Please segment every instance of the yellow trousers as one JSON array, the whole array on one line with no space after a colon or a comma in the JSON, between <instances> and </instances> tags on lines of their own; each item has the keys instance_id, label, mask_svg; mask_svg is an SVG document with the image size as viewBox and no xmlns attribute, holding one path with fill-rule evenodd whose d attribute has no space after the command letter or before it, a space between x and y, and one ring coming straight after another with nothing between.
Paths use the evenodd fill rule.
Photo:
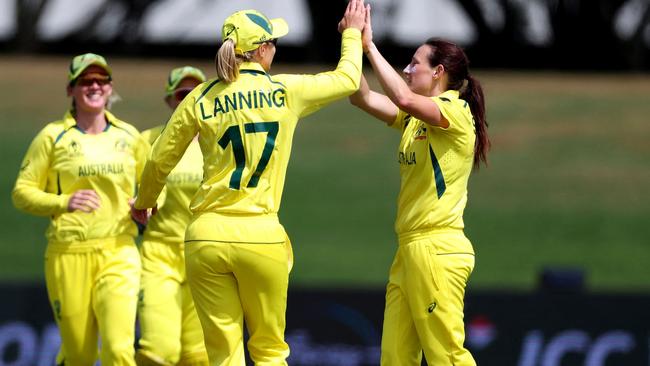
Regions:
<instances>
[{"instance_id":1,"label":"yellow trousers","mask_svg":"<svg viewBox=\"0 0 650 366\"><path fill-rule=\"evenodd\" d=\"M287 365L286 360L289 354L289 348L284 338L288 277L292 261L289 240L282 244L254 244L199 241L186 243L185 249L187 277L205 336L205 343L211 365L234 366L245 365L243 342L244 337L243 328L245 321L249 337L247 345L250 356L255 365Z\"/></svg>"},{"instance_id":2,"label":"yellow trousers","mask_svg":"<svg viewBox=\"0 0 650 366\"><path fill-rule=\"evenodd\" d=\"M152 241L144 241L140 248L140 252L142 260L142 270L141 287L138 306L138 314L141 332L141 336L139 341L138 360L146 358L160 365L190 364L195 365L207 365L208 361L201 327L186 279L184 253L183 244L171 244Z\"/></svg>"},{"instance_id":3,"label":"yellow trousers","mask_svg":"<svg viewBox=\"0 0 650 366\"><path fill-rule=\"evenodd\" d=\"M95 364L98 348L98 335L101 339L100 361L103 366L120 365L134 366L134 330L141 265L137 247L131 236L92 240L70 244L49 243L45 254L45 273L48 295L61 336L62 344L57 363L63 363L67 366L86 366Z\"/></svg>"},{"instance_id":4,"label":"yellow trousers","mask_svg":"<svg viewBox=\"0 0 650 366\"><path fill-rule=\"evenodd\" d=\"M442 366L476 366L472 356L464 346L464 325L463 321L464 295L467 281L474 267L474 253L469 241L460 230L442 230L401 236L395 258L391 267L387 289L381 349L381 365L389 366L404 365L420 366L423 352L429 365Z\"/></svg>"}]
</instances>

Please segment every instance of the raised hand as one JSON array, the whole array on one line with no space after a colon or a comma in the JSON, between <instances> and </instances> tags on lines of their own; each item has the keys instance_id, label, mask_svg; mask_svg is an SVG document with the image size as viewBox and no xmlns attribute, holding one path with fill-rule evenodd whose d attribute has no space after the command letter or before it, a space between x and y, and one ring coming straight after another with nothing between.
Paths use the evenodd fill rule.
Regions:
<instances>
[{"instance_id":1,"label":"raised hand","mask_svg":"<svg viewBox=\"0 0 650 366\"><path fill-rule=\"evenodd\" d=\"M373 38L371 22L371 9L370 4L367 4L365 14L365 23L364 27L362 31L362 46L364 51L367 51L370 46L373 42Z\"/></svg>"},{"instance_id":2,"label":"raised hand","mask_svg":"<svg viewBox=\"0 0 650 366\"><path fill-rule=\"evenodd\" d=\"M69 199L67 208L69 212L72 212L78 210L88 213L92 212L100 207L100 198L98 194L93 190L83 189L85 190L79 190L73 193Z\"/></svg>"},{"instance_id":3,"label":"raised hand","mask_svg":"<svg viewBox=\"0 0 650 366\"><path fill-rule=\"evenodd\" d=\"M346 10L341 20L338 25L339 32L341 32L345 29L352 27L357 29L361 31L364 27L366 19L366 8L363 0L350 0L347 5Z\"/></svg>"}]
</instances>

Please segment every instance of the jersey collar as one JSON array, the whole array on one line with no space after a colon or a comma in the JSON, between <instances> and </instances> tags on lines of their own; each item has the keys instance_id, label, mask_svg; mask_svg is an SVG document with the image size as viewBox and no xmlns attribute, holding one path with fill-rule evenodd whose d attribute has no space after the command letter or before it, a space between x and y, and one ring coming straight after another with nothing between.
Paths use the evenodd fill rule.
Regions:
<instances>
[{"instance_id":1,"label":"jersey collar","mask_svg":"<svg viewBox=\"0 0 650 366\"><path fill-rule=\"evenodd\" d=\"M457 90L449 89L451 90L447 90L436 97L446 97L449 99L459 99L459 91Z\"/></svg>"},{"instance_id":2,"label":"jersey collar","mask_svg":"<svg viewBox=\"0 0 650 366\"><path fill-rule=\"evenodd\" d=\"M240 69L240 73L244 71L248 71L253 73L257 73L266 75L267 73L266 72L260 64L256 62L243 62L240 66L239 71Z\"/></svg>"},{"instance_id":3,"label":"jersey collar","mask_svg":"<svg viewBox=\"0 0 650 366\"><path fill-rule=\"evenodd\" d=\"M67 130L77 125L76 121L73 116L71 110L67 110L63 118L64 129ZM105 116L107 123L107 130L110 125L119 125L120 123L118 119L110 112L108 110L104 110Z\"/></svg>"}]
</instances>

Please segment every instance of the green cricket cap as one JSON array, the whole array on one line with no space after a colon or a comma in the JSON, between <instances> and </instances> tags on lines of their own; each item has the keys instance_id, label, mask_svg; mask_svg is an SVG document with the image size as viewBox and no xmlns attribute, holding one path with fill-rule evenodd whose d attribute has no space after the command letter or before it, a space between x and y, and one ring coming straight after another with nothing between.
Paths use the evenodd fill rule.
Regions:
<instances>
[{"instance_id":1,"label":"green cricket cap","mask_svg":"<svg viewBox=\"0 0 650 366\"><path fill-rule=\"evenodd\" d=\"M235 44L235 50L238 55L258 48L262 43L285 36L289 31L289 27L285 20L281 18L269 19L259 11L251 10L242 10L234 13L225 19L222 29L222 42L232 38Z\"/></svg>"},{"instance_id":2,"label":"green cricket cap","mask_svg":"<svg viewBox=\"0 0 650 366\"><path fill-rule=\"evenodd\" d=\"M93 53L88 53L76 56L72 60L69 67L68 80L70 82L74 81L82 74L85 69L92 65L98 66L105 70L108 75L112 77L112 72L106 61L104 57Z\"/></svg>"},{"instance_id":3,"label":"green cricket cap","mask_svg":"<svg viewBox=\"0 0 650 366\"><path fill-rule=\"evenodd\" d=\"M200 69L190 66L184 66L173 69L168 76L166 85L165 89L166 95L172 95L182 80L188 78L192 78L197 80L202 83L206 81L206 78L204 74Z\"/></svg>"}]
</instances>

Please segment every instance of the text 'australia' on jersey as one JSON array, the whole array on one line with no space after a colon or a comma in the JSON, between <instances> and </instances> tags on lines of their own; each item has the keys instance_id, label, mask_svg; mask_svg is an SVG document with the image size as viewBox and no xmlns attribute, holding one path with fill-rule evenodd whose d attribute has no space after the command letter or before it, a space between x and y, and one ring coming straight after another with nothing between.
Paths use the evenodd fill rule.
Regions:
<instances>
[{"instance_id":1,"label":"text 'australia' on jersey","mask_svg":"<svg viewBox=\"0 0 650 366\"><path fill-rule=\"evenodd\" d=\"M449 228L460 229L464 227L463 214L467 199L467 182L472 169L475 139L475 132L473 120L469 106L464 100L460 99L457 91L451 90L431 99L437 103L442 114L450 124L447 129L430 125L401 111L391 126L402 130L402 137L399 146L397 160L400 165L401 186L398 201L398 211L395 227L398 234L433 228Z\"/></svg>"},{"instance_id":2,"label":"text 'australia' on jersey","mask_svg":"<svg viewBox=\"0 0 650 366\"><path fill-rule=\"evenodd\" d=\"M137 234L136 228L130 216L129 199L134 196L138 177L141 172L149 146L133 126L118 120L106 111L108 123L106 129L98 134L87 134L76 126L74 118L68 112L63 120L51 123L44 128L34 140L27 153L14 190L14 198L18 206L34 214L48 214L53 218L46 235L51 242L70 242ZM96 191L100 199L100 207L89 214L81 211L67 212L67 207L56 207L57 197L65 198L61 203L65 204L68 197L77 191L83 189Z\"/></svg>"}]
</instances>

